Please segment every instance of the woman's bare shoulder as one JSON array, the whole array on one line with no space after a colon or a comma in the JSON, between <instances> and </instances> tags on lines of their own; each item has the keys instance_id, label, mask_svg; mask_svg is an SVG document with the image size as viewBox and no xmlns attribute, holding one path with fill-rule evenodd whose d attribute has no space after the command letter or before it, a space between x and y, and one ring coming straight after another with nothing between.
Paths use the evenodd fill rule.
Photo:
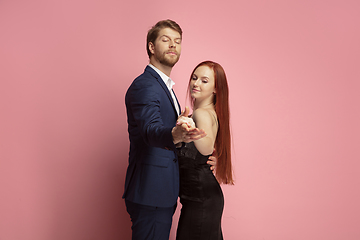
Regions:
<instances>
[{"instance_id":1,"label":"woman's bare shoulder","mask_svg":"<svg viewBox=\"0 0 360 240\"><path fill-rule=\"evenodd\" d=\"M216 114L214 110L203 108L199 108L195 110L194 111L192 116L195 122L200 121L212 122L216 121Z\"/></svg>"}]
</instances>

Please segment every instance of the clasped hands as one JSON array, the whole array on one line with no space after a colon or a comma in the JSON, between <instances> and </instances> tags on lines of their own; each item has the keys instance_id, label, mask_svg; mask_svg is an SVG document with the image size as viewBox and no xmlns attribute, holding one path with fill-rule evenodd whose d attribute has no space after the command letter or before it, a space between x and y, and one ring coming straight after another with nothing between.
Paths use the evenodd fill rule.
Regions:
<instances>
[{"instance_id":1,"label":"clasped hands","mask_svg":"<svg viewBox=\"0 0 360 240\"><path fill-rule=\"evenodd\" d=\"M200 139L206 136L207 135L203 129L200 129L196 128L195 123L194 123L192 118L189 118L189 108L185 106L185 109L180 116L179 116L175 127L172 129L173 141L175 145L179 144L182 142L188 143L189 142ZM210 169L213 170L215 169L217 161L217 158L214 156L210 156L208 161L206 162L210 165Z\"/></svg>"},{"instance_id":2,"label":"clasped hands","mask_svg":"<svg viewBox=\"0 0 360 240\"><path fill-rule=\"evenodd\" d=\"M185 106L185 110L182 113L178 118L176 125L172 130L173 141L175 145L182 142L188 143L189 142L200 139L206 136L207 135L204 130L196 128L195 124L192 119L193 118L189 118L189 108Z\"/></svg>"}]
</instances>

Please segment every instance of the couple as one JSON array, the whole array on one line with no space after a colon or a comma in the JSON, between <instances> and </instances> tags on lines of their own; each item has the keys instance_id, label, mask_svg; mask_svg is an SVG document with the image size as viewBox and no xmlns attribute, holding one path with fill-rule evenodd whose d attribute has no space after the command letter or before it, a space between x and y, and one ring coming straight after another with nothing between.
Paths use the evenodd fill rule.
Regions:
<instances>
[{"instance_id":1,"label":"couple","mask_svg":"<svg viewBox=\"0 0 360 240\"><path fill-rule=\"evenodd\" d=\"M178 195L182 205L181 214L177 231L177 240L206 239L222 240L221 221L224 201L222 192L219 183L233 184L230 156L230 141L228 95L228 88L225 74L223 68L219 64L209 61L200 63L194 70L190 78L188 91L192 99L193 107L192 119L188 117L189 111L188 107L181 115L180 106L172 89L174 83L169 77L173 67L179 59L181 51L182 31L179 25L170 19L159 22L148 31L147 40L147 52L149 56L150 63L142 74L133 81L126 94L125 100L127 112L129 137L130 141L129 163L126 175L124 195L126 206L132 222L132 239L151 239L168 240L173 216L176 208ZM210 168L216 163L215 177ZM210 157L215 147L215 159Z\"/></svg>"}]
</instances>

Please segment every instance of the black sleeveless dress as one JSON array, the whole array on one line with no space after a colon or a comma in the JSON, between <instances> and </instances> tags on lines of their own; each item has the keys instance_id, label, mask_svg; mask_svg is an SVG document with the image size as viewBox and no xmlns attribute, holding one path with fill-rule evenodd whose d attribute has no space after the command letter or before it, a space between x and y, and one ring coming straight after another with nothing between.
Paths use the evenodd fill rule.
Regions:
<instances>
[{"instance_id":1,"label":"black sleeveless dress","mask_svg":"<svg viewBox=\"0 0 360 240\"><path fill-rule=\"evenodd\" d=\"M221 220L224 203L224 197L220 186L207 163L209 156L203 156L196 148L193 142L185 144L185 146L178 151L180 175L180 201L182 205L181 213L178 225L176 240L222 240Z\"/></svg>"}]
</instances>

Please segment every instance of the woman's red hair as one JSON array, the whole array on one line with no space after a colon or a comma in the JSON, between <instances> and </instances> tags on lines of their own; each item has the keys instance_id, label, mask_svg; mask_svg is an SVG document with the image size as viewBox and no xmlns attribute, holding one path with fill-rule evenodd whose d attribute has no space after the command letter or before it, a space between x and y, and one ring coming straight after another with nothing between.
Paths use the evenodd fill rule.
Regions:
<instances>
[{"instance_id":1,"label":"woman's red hair","mask_svg":"<svg viewBox=\"0 0 360 240\"><path fill-rule=\"evenodd\" d=\"M218 125L218 130L215 142L215 155L217 159L215 175L219 183L230 184L234 184L232 173L231 154L231 145L230 124L229 97L229 93L226 75L224 70L221 65L212 61L204 61L197 65L194 69L190 77L190 81L196 69L201 66L207 66L213 70L215 79L215 89L216 93L214 97L213 103L215 107L215 111L217 115ZM190 96L190 85L189 83L188 91Z\"/></svg>"}]
</instances>

